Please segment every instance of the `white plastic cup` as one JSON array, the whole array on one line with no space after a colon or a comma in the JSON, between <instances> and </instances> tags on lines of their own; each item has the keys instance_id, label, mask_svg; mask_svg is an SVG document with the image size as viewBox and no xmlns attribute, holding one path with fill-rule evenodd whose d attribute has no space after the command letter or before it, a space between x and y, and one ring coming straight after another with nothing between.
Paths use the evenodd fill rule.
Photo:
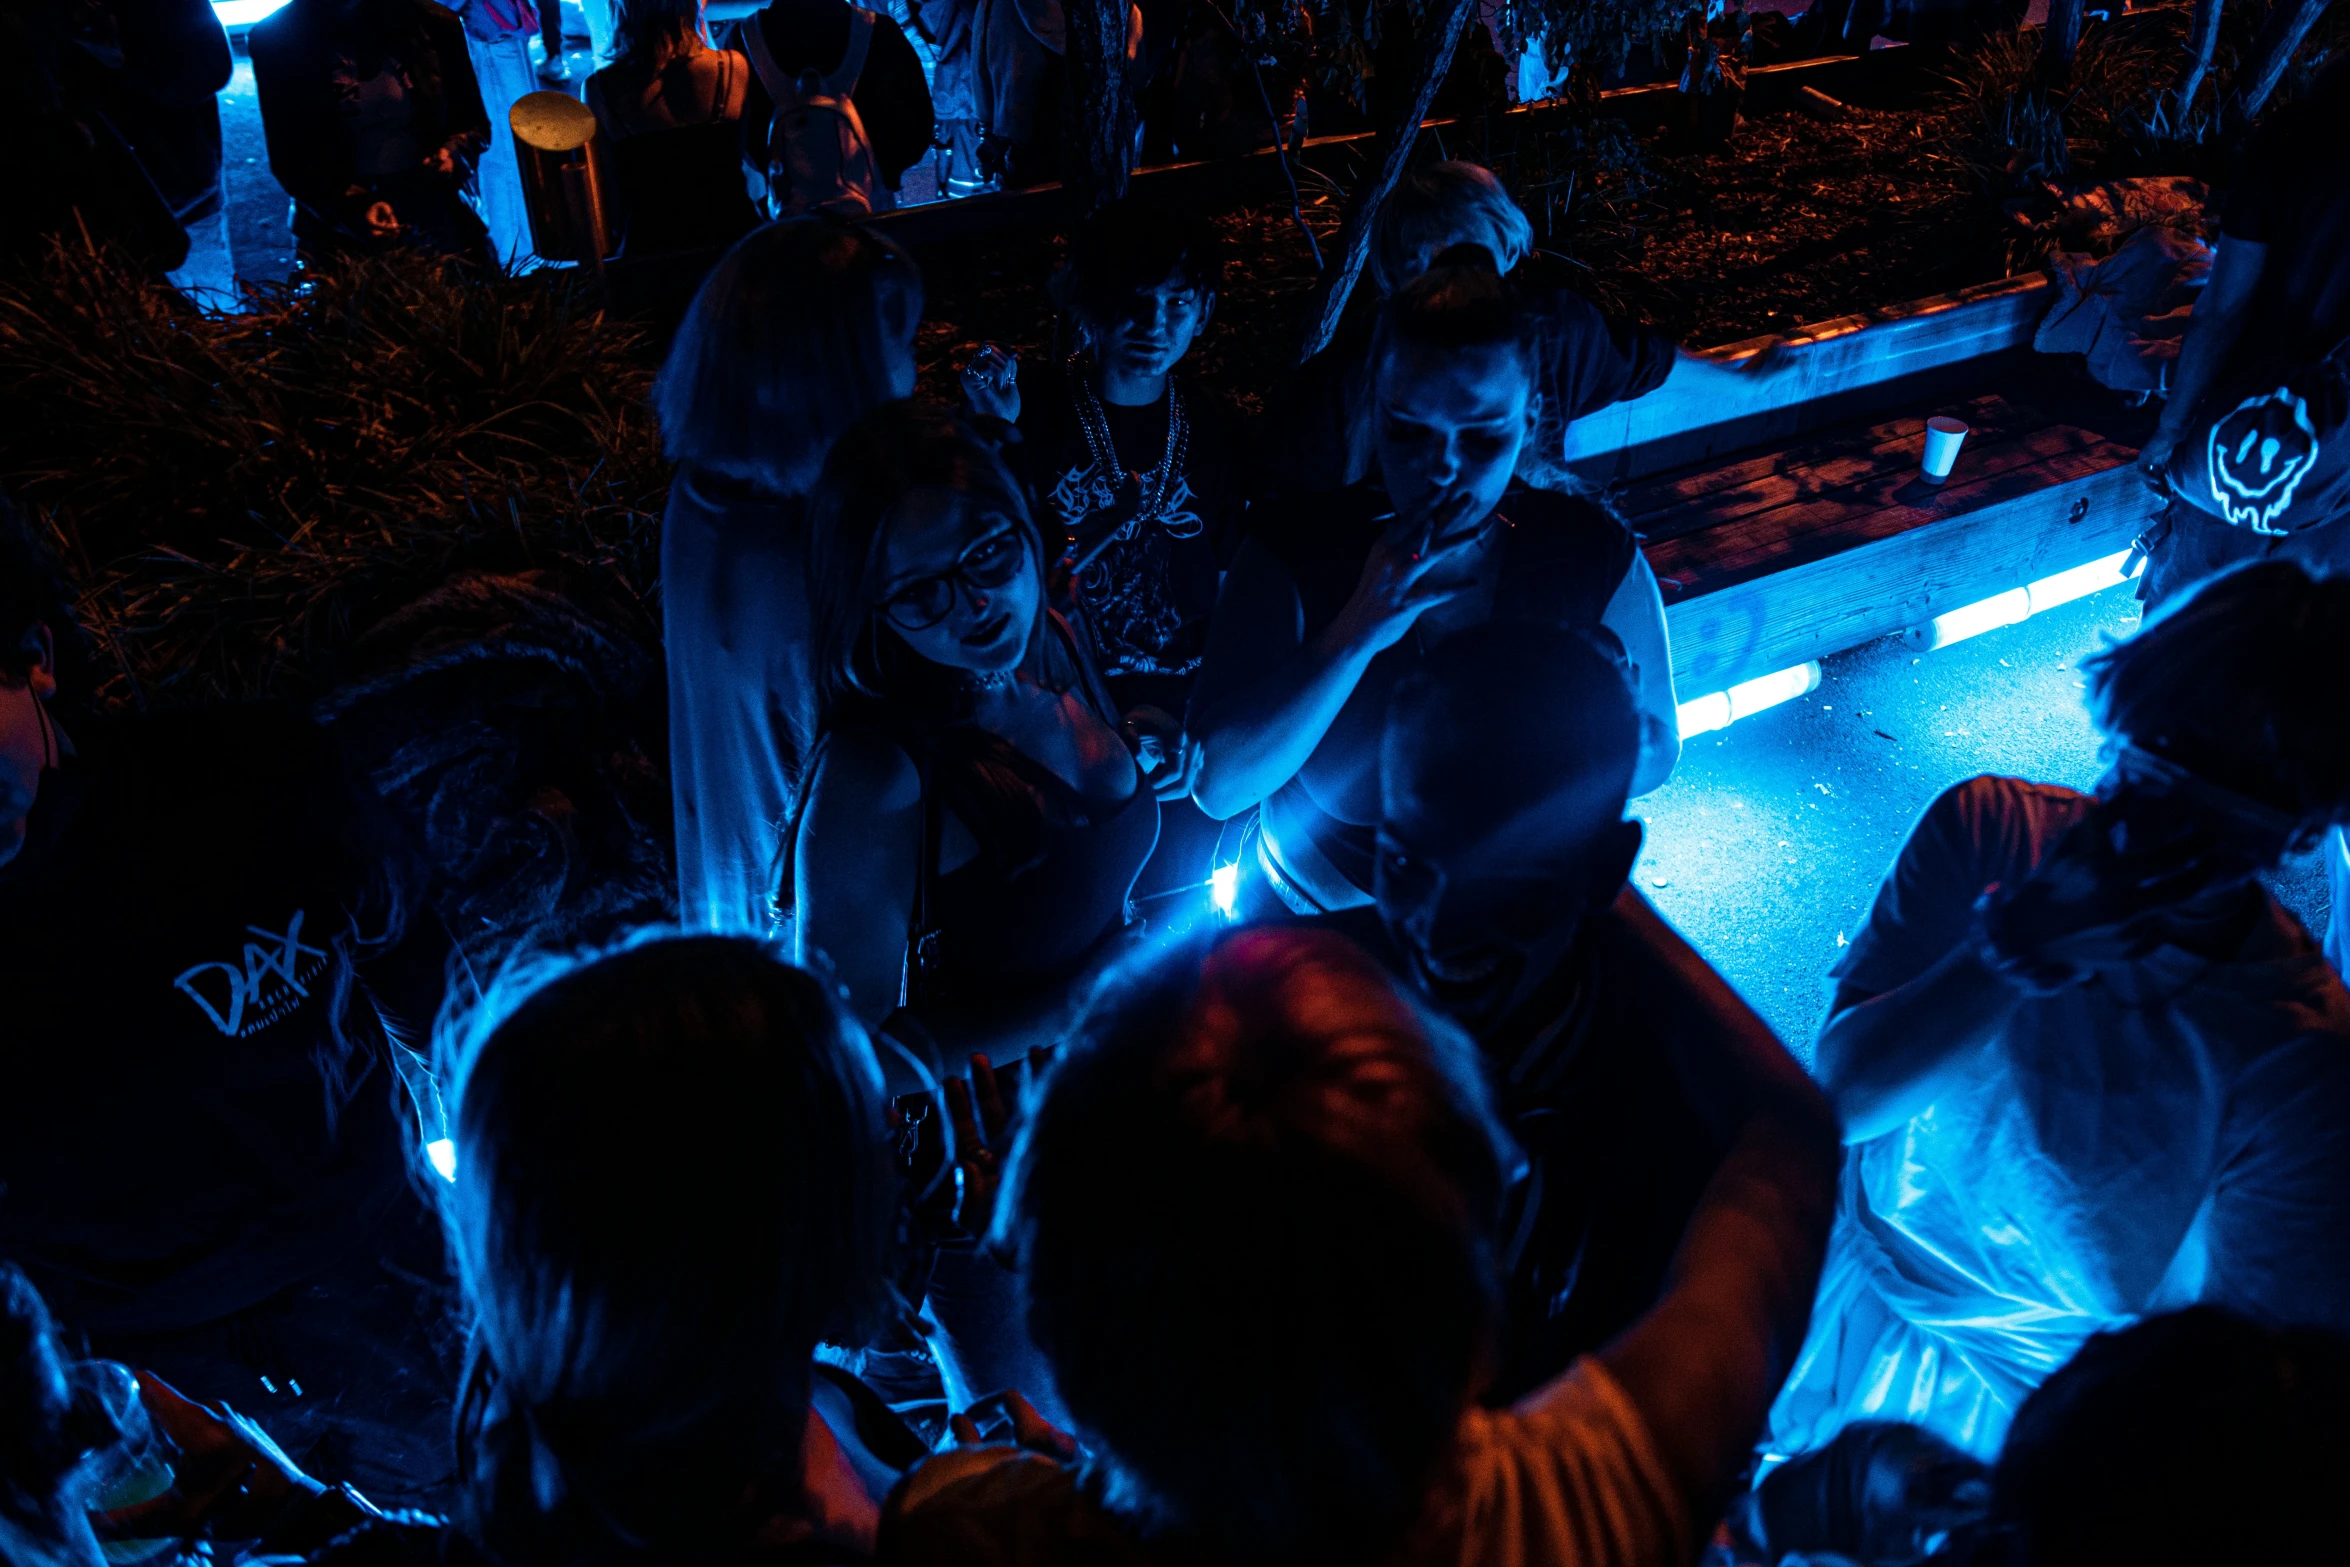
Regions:
<instances>
[{"instance_id":1,"label":"white plastic cup","mask_svg":"<svg viewBox=\"0 0 2350 1567\"><path fill-rule=\"evenodd\" d=\"M1961 445L1969 430L1965 422L1949 416L1933 416L1926 421L1923 467L1923 476L1927 482L1938 486L1946 482L1952 471Z\"/></svg>"}]
</instances>

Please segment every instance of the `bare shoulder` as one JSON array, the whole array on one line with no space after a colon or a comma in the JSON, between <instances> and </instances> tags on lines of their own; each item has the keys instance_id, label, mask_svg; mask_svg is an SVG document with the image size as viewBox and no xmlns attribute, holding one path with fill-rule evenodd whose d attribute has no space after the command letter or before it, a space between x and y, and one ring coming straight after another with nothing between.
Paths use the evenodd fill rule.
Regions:
<instances>
[{"instance_id":1,"label":"bare shoulder","mask_svg":"<svg viewBox=\"0 0 2350 1567\"><path fill-rule=\"evenodd\" d=\"M811 785L810 810L823 813L848 812L863 815L884 815L913 807L920 799L920 779L912 759L894 739L880 729L860 726L837 730L824 739Z\"/></svg>"}]
</instances>

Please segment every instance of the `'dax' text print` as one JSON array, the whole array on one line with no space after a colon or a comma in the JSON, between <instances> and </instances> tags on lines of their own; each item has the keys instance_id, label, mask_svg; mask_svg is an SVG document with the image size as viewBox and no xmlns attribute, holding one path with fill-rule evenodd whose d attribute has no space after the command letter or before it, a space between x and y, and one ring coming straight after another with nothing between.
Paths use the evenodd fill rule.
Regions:
<instances>
[{"instance_id":1,"label":"'dax' text print","mask_svg":"<svg viewBox=\"0 0 2350 1567\"><path fill-rule=\"evenodd\" d=\"M246 1037L270 1025L301 1005L326 967L327 952L301 941L305 912L297 910L281 934L256 925L246 929L255 939L244 944L241 962L207 962L194 965L175 977L174 986L190 998L220 1033L229 1037Z\"/></svg>"}]
</instances>

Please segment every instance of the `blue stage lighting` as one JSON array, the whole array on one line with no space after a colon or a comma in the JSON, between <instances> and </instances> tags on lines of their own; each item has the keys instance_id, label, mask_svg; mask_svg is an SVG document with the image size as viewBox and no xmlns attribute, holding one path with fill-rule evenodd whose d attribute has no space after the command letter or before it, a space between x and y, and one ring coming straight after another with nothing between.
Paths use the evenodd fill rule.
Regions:
<instances>
[{"instance_id":1,"label":"blue stage lighting","mask_svg":"<svg viewBox=\"0 0 2350 1567\"><path fill-rule=\"evenodd\" d=\"M434 1171L445 1181L454 1182L456 1174L456 1151L452 1139L443 1138L426 1143L424 1150L427 1159Z\"/></svg>"}]
</instances>

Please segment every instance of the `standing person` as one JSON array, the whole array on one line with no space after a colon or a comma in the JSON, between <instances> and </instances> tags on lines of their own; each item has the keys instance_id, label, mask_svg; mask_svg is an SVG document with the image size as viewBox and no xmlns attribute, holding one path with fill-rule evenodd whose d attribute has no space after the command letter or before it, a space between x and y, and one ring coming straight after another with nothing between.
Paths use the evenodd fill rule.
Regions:
<instances>
[{"instance_id":1,"label":"standing person","mask_svg":"<svg viewBox=\"0 0 2350 1567\"><path fill-rule=\"evenodd\" d=\"M1670 381L1696 392L1739 385L1738 377L1769 369L1762 359L1736 371L1676 349L1670 339L1651 329L1609 317L1569 288L1520 286L1520 298L1528 316L1534 369L1535 420L1520 456L1522 477L1541 488L1563 487L1566 431L1575 420L1613 404L1647 395ZM1359 482L1375 469L1378 422L1371 398L1375 309L1352 312L1334 340L1274 391L1260 446L1265 483L1284 490L1305 494ZM1532 226L1497 178L1481 165L1453 160L1409 171L1381 209L1368 271L1378 298L1391 299L1457 244L1484 247L1507 276L1534 252Z\"/></svg>"},{"instance_id":2,"label":"standing person","mask_svg":"<svg viewBox=\"0 0 2350 1567\"><path fill-rule=\"evenodd\" d=\"M1918 823L1844 961L1815 1069L1845 1118L1849 1148L1839 1222L1812 1336L1773 1415L1772 1451L1805 1452L1857 1419L1907 1419L1988 1458L2025 1395L2092 1335L2164 1307L2208 1300L2274 1323L2350 1325L2350 994L2255 875L2350 812L2350 744L2324 696L2350 675L2350 581L2310 578L2288 561L2223 574L2086 664L2091 709L2113 761L2093 796L2007 778L1976 778L1947 790Z\"/></svg>"},{"instance_id":3,"label":"standing person","mask_svg":"<svg viewBox=\"0 0 2350 1567\"><path fill-rule=\"evenodd\" d=\"M1161 844L1143 884L1146 895L1206 884L1219 826L1190 803L1181 724L1202 660L1223 569L1238 550L1244 508L1229 422L1217 404L1178 383L1175 369L1212 317L1224 267L1211 228L1126 202L1096 212L1075 233L1055 291L1078 325L1080 351L1020 385L1014 363L987 349L964 373L974 411L1018 421L1032 488L1075 566L1072 585L1080 630L1090 639L1115 704L1138 728L1154 736L1175 764L1164 770Z\"/></svg>"},{"instance_id":4,"label":"standing person","mask_svg":"<svg viewBox=\"0 0 2350 1567\"><path fill-rule=\"evenodd\" d=\"M446 1475L449 1400L438 1352L447 1337L431 1282L442 1274L439 1236L410 1179L416 1112L403 1090L400 1045L419 1045L442 999L445 938L415 903L410 859L373 795L315 723L285 708L257 704L108 719L85 708L87 665L63 582L12 508L0 508L0 984L8 1019L0 1040L0 1253L23 1265L69 1330L102 1354L153 1368L199 1397L255 1400L261 1421L297 1455L330 1443L356 1455L354 1479L414 1499Z\"/></svg>"},{"instance_id":5,"label":"standing person","mask_svg":"<svg viewBox=\"0 0 2350 1567\"><path fill-rule=\"evenodd\" d=\"M517 270L533 250L509 114L518 99L541 88L529 57L529 40L542 29L534 0L463 0L460 12L489 127L489 144L477 174L481 213L492 257L502 266ZM557 6L560 0L537 0L538 4Z\"/></svg>"},{"instance_id":6,"label":"standing person","mask_svg":"<svg viewBox=\"0 0 2350 1567\"><path fill-rule=\"evenodd\" d=\"M913 341L922 303L921 273L904 251L869 231L811 217L763 227L732 248L704 282L673 344L653 393L667 454L679 464L662 527L662 582L681 921L690 929L756 933L770 926L776 841L815 735L818 703L807 572L807 496L834 441L862 414L914 387Z\"/></svg>"},{"instance_id":7,"label":"standing person","mask_svg":"<svg viewBox=\"0 0 2350 1567\"><path fill-rule=\"evenodd\" d=\"M1497 1324L1501 1197L1515 1159L1486 1099L1467 1043L1414 1008L1370 958L1331 931L1271 925L1151 956L1105 985L1046 1078L1012 1153L993 1233L1024 1271L1028 1321L1087 1452L1085 1472L1000 1447L942 1453L911 1475L882 1524L879 1558L892 1566L1189 1562L1483 1562L1625 1567L1692 1561L1735 1481L1809 1310L1835 1189L1834 1117L1766 1027L1685 947L1643 973L1654 1006L1681 1016L1679 1068L1732 1104L1732 1149L1690 1221L1663 1299L1626 1333L1505 1410L1479 1408Z\"/></svg>"},{"instance_id":8,"label":"standing person","mask_svg":"<svg viewBox=\"0 0 2350 1567\"><path fill-rule=\"evenodd\" d=\"M492 131L472 65L465 28L456 15L431 0L293 0L253 28L249 39L272 173L292 198L296 246L312 261L350 252L368 253L405 243L450 256L477 258L484 252L484 229L466 196Z\"/></svg>"},{"instance_id":9,"label":"standing person","mask_svg":"<svg viewBox=\"0 0 2350 1567\"><path fill-rule=\"evenodd\" d=\"M891 210L905 172L930 151L935 124L930 89L919 58L894 18L841 0L775 0L737 25L735 42L753 64L756 83L746 112L745 162L766 183L768 211L780 216L826 206L850 214ZM846 106L841 112L809 113L805 106L812 96Z\"/></svg>"},{"instance_id":10,"label":"standing person","mask_svg":"<svg viewBox=\"0 0 2350 1567\"><path fill-rule=\"evenodd\" d=\"M1662 595L1628 528L1593 501L1511 486L1534 401L1535 343L1514 295L1481 250L1466 247L1414 281L1385 308L1373 362L1373 394L1380 418L1379 479L1333 495L1258 506L1217 608L1187 727L1198 753L1193 797L1208 815L1224 821L1260 806L1255 858L1281 902L1303 914L1370 903L1379 805L1379 748L1390 692L1446 636L1492 620L1534 619L1609 629L1625 649L1634 669L1643 740L1631 792L1641 794L1665 781L1679 752Z\"/></svg>"},{"instance_id":11,"label":"standing person","mask_svg":"<svg viewBox=\"0 0 2350 1567\"><path fill-rule=\"evenodd\" d=\"M867 417L833 451L814 505L812 559L823 734L793 829L786 868L804 962L824 954L868 1027L904 1009L942 1045L1010 1058L1051 1037L1077 984L1115 950L1130 921L1129 892L1157 839L1158 803L1081 642L1045 603L1045 549L1022 492L990 447L959 422L894 404Z\"/></svg>"},{"instance_id":12,"label":"standing person","mask_svg":"<svg viewBox=\"0 0 2350 1567\"><path fill-rule=\"evenodd\" d=\"M79 11L77 45L64 56L75 90L100 108L121 135L189 237L189 256L171 276L175 285L211 309L234 308L236 297L222 177L223 145L217 95L231 80L235 61L222 22L207 0L115 0Z\"/></svg>"},{"instance_id":13,"label":"standing person","mask_svg":"<svg viewBox=\"0 0 2350 1567\"><path fill-rule=\"evenodd\" d=\"M2227 405L2208 406L2223 389L2239 390L2248 377L2311 361L2350 338L2350 173L2339 159L2308 157L2308 148L2339 143L2350 131L2350 58L2328 65L2304 96L2269 115L2245 142L2224 204L2211 274L2182 341L2175 385L2139 463L2151 486L2168 500L2171 459L2181 439ZM2350 519L2321 519L2282 538L2228 525L2188 505L2173 503L2151 534L2141 596L2152 609L2236 561L2274 557L2297 560L2314 572L2350 568Z\"/></svg>"},{"instance_id":14,"label":"standing person","mask_svg":"<svg viewBox=\"0 0 2350 1567\"><path fill-rule=\"evenodd\" d=\"M709 46L703 0L623 0L618 12L615 61L589 78L583 96L608 139L622 204L626 253L635 258L662 253L720 248L742 237L760 222L742 171L746 107L756 84L750 62L738 51Z\"/></svg>"},{"instance_id":15,"label":"standing person","mask_svg":"<svg viewBox=\"0 0 2350 1567\"><path fill-rule=\"evenodd\" d=\"M1679 1238L1724 1149L1721 1107L1688 1089L1674 1068L1676 1013L1657 1006L1641 976L1687 949L1627 881L1643 834L1624 814L1641 731L1621 653L1610 634L1532 620L1477 626L1440 642L1390 699L1381 748L1376 908L1330 916L1327 923L1386 956L1423 999L1475 1037L1500 1112L1530 1166L1503 1206L1503 1313L1488 1402L1525 1397L1630 1326L1660 1298Z\"/></svg>"}]
</instances>

